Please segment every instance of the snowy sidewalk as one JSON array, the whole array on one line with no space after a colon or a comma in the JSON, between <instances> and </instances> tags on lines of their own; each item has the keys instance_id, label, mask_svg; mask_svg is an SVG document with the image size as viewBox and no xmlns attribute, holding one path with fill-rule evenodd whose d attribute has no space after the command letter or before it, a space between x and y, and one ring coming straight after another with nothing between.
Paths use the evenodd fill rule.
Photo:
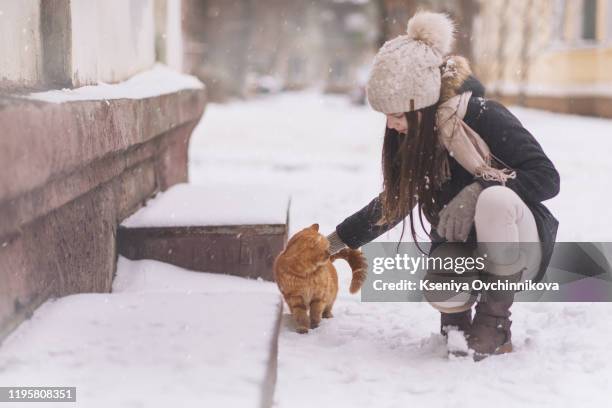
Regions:
<instances>
[{"instance_id":1,"label":"snowy sidewalk","mask_svg":"<svg viewBox=\"0 0 612 408\"><path fill-rule=\"evenodd\" d=\"M234 277L192 272L154 261L130 261L120 258L113 294L79 294L47 302L40 308L5 341L0 349L0 385L5 386L77 386L77 407L194 407L198 406L259 407L270 397L273 387L276 336L280 314L281 301L275 284ZM57 406L75 406L68 402Z\"/></svg>"},{"instance_id":2,"label":"snowy sidewalk","mask_svg":"<svg viewBox=\"0 0 612 408\"><path fill-rule=\"evenodd\" d=\"M324 320L319 328L304 336L292 333L286 310L279 342L278 380L274 399L278 408L343 406L358 407L463 407L493 403L497 407L568 407L607 406L612 382L612 328L609 323L612 306L608 303L521 303L513 307L513 338L517 352L478 363L446 359L446 345L438 332L439 316L428 304L404 303L361 303L358 296L349 296L346 287L350 278L348 268L338 261L341 288L332 319ZM265 182L277 189L292 195L291 234L315 222L319 223L322 232L328 233L342 220L369 202L381 189L380 159L385 117L367 107L351 105L346 98L307 92L295 92L222 105L210 104L204 119L193 134L190 149L190 175L192 183L238 185ZM561 194L545 203L559 220L558 241L611 241L612 224L606 216L611 196L608 177L612 170L609 153L612 149L612 120L557 114L528 109L511 108L533 134L561 173ZM398 227L378 240L397 241L402 228ZM410 240L408 231L403 240Z\"/></svg>"},{"instance_id":3,"label":"snowy sidewalk","mask_svg":"<svg viewBox=\"0 0 612 408\"><path fill-rule=\"evenodd\" d=\"M448 358L446 340L437 332L439 321L438 314L426 303L360 303L358 298L350 299L345 296L335 304L333 319L325 320L319 328L304 336L293 332L288 314L284 318L279 343L278 380L275 395L275 408L306 408L314 406L358 407L456 407L477 406L483 402L495 401L495 407L592 407L604 405L611 385L612 361L607 339L612 339L612 328L608 325L610 304L556 304L522 303L512 307L516 318L513 328L514 353L489 359L476 363L468 358Z\"/></svg>"}]
</instances>

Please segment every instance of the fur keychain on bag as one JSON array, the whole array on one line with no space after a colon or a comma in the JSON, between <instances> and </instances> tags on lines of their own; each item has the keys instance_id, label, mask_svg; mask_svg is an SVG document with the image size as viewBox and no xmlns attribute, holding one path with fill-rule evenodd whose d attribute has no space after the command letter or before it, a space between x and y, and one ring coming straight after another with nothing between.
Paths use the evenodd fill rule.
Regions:
<instances>
[{"instance_id":1,"label":"fur keychain on bag","mask_svg":"<svg viewBox=\"0 0 612 408\"><path fill-rule=\"evenodd\" d=\"M284 250L279 254L274 263L274 271L275 279L296 323L296 330L300 333L307 333L310 328L317 328L322 318L331 318L333 305L338 291L338 279L336 270L332 263L337 259L345 259L349 264L352 270L352 279L349 292L355 293L360 289L366 277L367 271L367 260L360 250L346 248L331 256L329 252L329 242L326 237L319 233L319 224L314 224L297 233L289 240Z\"/></svg>"}]
</instances>

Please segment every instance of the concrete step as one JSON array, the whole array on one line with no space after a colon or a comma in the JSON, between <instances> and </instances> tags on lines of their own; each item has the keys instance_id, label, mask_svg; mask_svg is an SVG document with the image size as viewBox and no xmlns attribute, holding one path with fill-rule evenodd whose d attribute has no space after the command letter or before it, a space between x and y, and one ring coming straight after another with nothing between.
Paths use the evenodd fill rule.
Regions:
<instances>
[{"instance_id":1,"label":"concrete step","mask_svg":"<svg viewBox=\"0 0 612 408\"><path fill-rule=\"evenodd\" d=\"M0 346L0 384L7 386L71 386L77 388L77 406L92 407L157 407L180 406L266 407L272 404L276 375L278 333L283 303L275 284L229 276L192 272L155 261L131 261L120 257L112 294L78 294L46 302Z\"/></svg>"},{"instance_id":2,"label":"concrete step","mask_svg":"<svg viewBox=\"0 0 612 408\"><path fill-rule=\"evenodd\" d=\"M154 259L197 271L231 274L246 277L273 280L272 265L276 256L283 248L287 240L290 198L271 189L254 186L243 187L217 186L199 186L187 184L179 184L160 194L123 222L118 231L118 252L131 260Z\"/></svg>"}]
</instances>

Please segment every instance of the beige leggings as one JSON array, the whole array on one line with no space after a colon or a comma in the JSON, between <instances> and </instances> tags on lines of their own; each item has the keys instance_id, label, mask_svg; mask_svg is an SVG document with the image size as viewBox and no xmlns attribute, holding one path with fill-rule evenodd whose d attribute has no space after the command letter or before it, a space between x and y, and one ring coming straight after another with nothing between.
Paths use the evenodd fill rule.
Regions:
<instances>
[{"instance_id":1,"label":"beige leggings","mask_svg":"<svg viewBox=\"0 0 612 408\"><path fill-rule=\"evenodd\" d=\"M475 223L479 252L487 254L487 273L504 276L513 274L519 271L522 266L528 268L523 272L522 280L534 279L539 269L542 255L542 251L536 223L532 212L517 194L509 188L504 186L493 186L485 189L480 193L476 206Z\"/></svg>"},{"instance_id":2,"label":"beige leggings","mask_svg":"<svg viewBox=\"0 0 612 408\"><path fill-rule=\"evenodd\" d=\"M440 245L434 252L436 256L482 256L486 253L485 262L485 273L497 276L506 276L513 275L524 269L521 280L533 279L538 272L542 254L536 223L533 215L527 206L515 192L505 186L493 186L483 190L479 195L476 206L475 221L477 240L477 249L476 253L466 247L452 245ZM433 290L425 293L425 297L433 307L444 313L457 313L468 309L476 302L477 298L472 292L461 292ZM437 282L443 282L449 279L447 275L439 275L429 270L426 277ZM472 276L453 276L453 279L470 281L476 277Z\"/></svg>"}]
</instances>

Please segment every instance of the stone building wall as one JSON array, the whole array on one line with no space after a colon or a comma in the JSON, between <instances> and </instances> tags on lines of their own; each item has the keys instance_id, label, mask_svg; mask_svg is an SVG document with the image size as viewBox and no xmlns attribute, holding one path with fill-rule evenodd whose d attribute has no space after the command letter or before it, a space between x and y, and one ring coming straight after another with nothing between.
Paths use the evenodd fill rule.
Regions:
<instances>
[{"instance_id":1,"label":"stone building wall","mask_svg":"<svg viewBox=\"0 0 612 408\"><path fill-rule=\"evenodd\" d=\"M167 92L149 92L146 96L104 97L105 86L100 86L98 97L79 100L65 100L49 101L26 94L33 90L51 90L127 80L137 73L151 69L157 60L176 66L182 64L175 48L180 46L180 2L144 0L83 1L79 0L29 1L0 0L0 275L0 340L33 312L37 306L49 298L83 292L110 292L116 264L116 233L118 224L154 194L187 179L187 151L190 134L202 115L206 101L205 90L198 86L177 88ZM155 89L159 85L152 81L149 88ZM167 25L154 24L158 19Z\"/></svg>"}]
</instances>

